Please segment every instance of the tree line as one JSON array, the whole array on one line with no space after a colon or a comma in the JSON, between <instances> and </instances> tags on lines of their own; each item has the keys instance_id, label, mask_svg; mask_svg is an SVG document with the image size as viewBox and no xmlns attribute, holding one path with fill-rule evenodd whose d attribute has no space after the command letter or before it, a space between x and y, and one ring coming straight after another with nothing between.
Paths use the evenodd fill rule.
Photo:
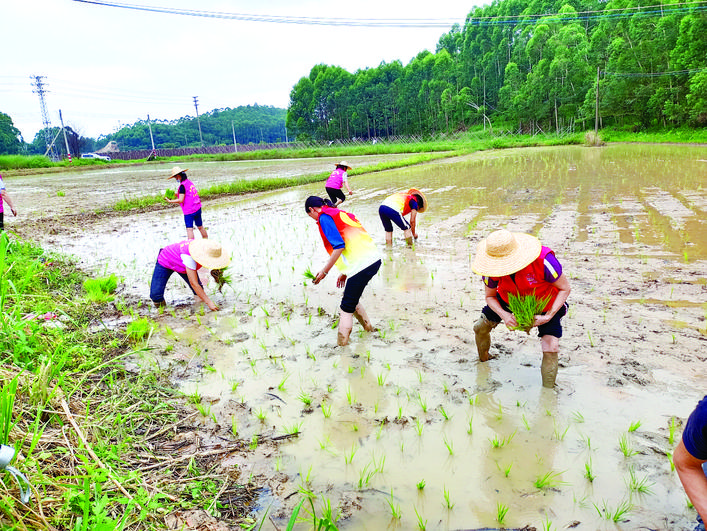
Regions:
<instances>
[{"instance_id":1,"label":"tree line","mask_svg":"<svg viewBox=\"0 0 707 531\"><path fill-rule=\"evenodd\" d=\"M458 131L483 124L501 123L521 132L593 128L597 109L601 127L609 125L638 130L652 126L673 127L679 126L704 127L707 123L707 6L695 0L680 4L661 4L653 0L572 0L562 3L545 0L496 0L490 5L473 9L462 26L456 25L440 37L435 52L423 51L404 66L399 60L350 73L339 66L318 64L292 88L287 118L288 131L296 131L299 139L365 138Z\"/></svg>"},{"instance_id":2,"label":"tree line","mask_svg":"<svg viewBox=\"0 0 707 531\"><path fill-rule=\"evenodd\" d=\"M155 149L170 149L188 147L199 147L203 144L207 146L233 145L234 140L240 144L251 144L284 142L288 139L285 124L287 110L268 106L251 105L234 108L216 109L196 117L184 117L174 120L153 120L148 124L147 120L124 126L114 133L100 136L96 139L82 136L69 126L65 128L67 136L66 143L59 127L39 130L31 143L26 143L9 115L0 112L0 154L43 154L47 151L46 132L51 140L56 138L53 148L55 155L65 158L67 142L72 156L101 149L111 141L116 141L121 151L152 149L153 139Z\"/></svg>"}]
</instances>

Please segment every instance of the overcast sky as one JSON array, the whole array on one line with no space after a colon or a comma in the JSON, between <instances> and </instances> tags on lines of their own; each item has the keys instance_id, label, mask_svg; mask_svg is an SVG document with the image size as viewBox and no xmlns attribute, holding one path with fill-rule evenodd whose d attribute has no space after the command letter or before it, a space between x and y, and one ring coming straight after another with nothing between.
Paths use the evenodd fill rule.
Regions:
<instances>
[{"instance_id":1,"label":"overcast sky","mask_svg":"<svg viewBox=\"0 0 707 531\"><path fill-rule=\"evenodd\" d=\"M84 136L95 137L116 131L119 127L145 118L171 120L196 114L193 97L197 95L200 114L218 108L255 104L287 108L291 87L317 63L341 66L351 72L400 59L404 65L424 49L434 52L437 41L457 21L461 26L474 3L457 0L357 0L346 2L327 0L116 0L115 4L149 6L210 13L245 14L362 21L419 19L441 23L442 27L409 28L337 26L259 22L140 11L78 2L74 0L3 0L0 4L2 56L0 60L0 111L9 115L28 143L43 126L39 98L33 89L31 76L42 75L47 91L45 99L51 124L58 127L60 109L65 123Z\"/></svg>"}]
</instances>

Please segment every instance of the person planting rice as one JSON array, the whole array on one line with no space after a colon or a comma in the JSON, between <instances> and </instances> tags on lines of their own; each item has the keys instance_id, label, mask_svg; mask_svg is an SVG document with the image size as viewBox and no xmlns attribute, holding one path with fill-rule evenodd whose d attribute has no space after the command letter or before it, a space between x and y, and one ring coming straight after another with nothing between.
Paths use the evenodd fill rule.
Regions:
<instances>
[{"instance_id":1,"label":"person planting rice","mask_svg":"<svg viewBox=\"0 0 707 531\"><path fill-rule=\"evenodd\" d=\"M410 188L407 192L400 192L387 197L379 208L379 215L385 231L385 237L386 245L392 245L393 231L392 223L395 223L400 229L404 231L404 236L408 245L412 245L414 239L418 238L416 230L416 220L417 214L426 211L428 203L423 193L414 188ZM410 214L410 223L405 218L406 214Z\"/></svg>"},{"instance_id":2,"label":"person planting rice","mask_svg":"<svg viewBox=\"0 0 707 531\"><path fill-rule=\"evenodd\" d=\"M550 248L543 246L537 238L527 234L510 232L503 229L492 233L478 244L476 253L471 267L474 272L482 276L485 287L486 306L482 309L482 314L473 326L479 359L482 363L489 359L490 333L502 320L510 330L523 329L509 305L511 297L533 297L536 301L545 301L541 310L527 326L537 327L543 354L541 369L543 387L554 388L558 365L559 339L562 335L561 318L566 314L567 306L566 300L571 290L568 279L563 273L561 265ZM532 300L525 299L524 307L532 306Z\"/></svg>"},{"instance_id":3,"label":"person planting rice","mask_svg":"<svg viewBox=\"0 0 707 531\"><path fill-rule=\"evenodd\" d=\"M13 216L17 216L17 211L12 200L10 196L7 192L1 174L0 175L0 231L4 230L4 203L7 203L11 210Z\"/></svg>"},{"instance_id":4,"label":"person planting rice","mask_svg":"<svg viewBox=\"0 0 707 531\"><path fill-rule=\"evenodd\" d=\"M673 461L680 480L689 499L698 513L697 519L698 523L694 531L705 531L704 521L707 517L707 478L704 465L707 461L707 395L697 405L686 422L680 442L673 452Z\"/></svg>"},{"instance_id":5,"label":"person planting rice","mask_svg":"<svg viewBox=\"0 0 707 531\"><path fill-rule=\"evenodd\" d=\"M337 287L344 288L340 309L337 344L341 346L348 344L353 325L353 316L357 319L366 331L375 331L364 308L360 303L360 299L366 286L382 266L378 251L372 239L354 215L335 208L330 201L311 195L305 202L305 212L317 222L322 240L330 258L324 266L315 276L313 282L317 284L322 281L335 264L340 273L337 282Z\"/></svg>"},{"instance_id":6,"label":"person planting rice","mask_svg":"<svg viewBox=\"0 0 707 531\"><path fill-rule=\"evenodd\" d=\"M169 179L174 178L180 182L174 199L165 197L165 201L169 203L176 203L180 204L184 215L184 219L186 227L187 237L190 240L194 239L194 224L203 238L208 238L207 233L203 226L202 220L201 203L196 187L188 178L186 174L187 169L181 169L178 165L172 168L172 174Z\"/></svg>"},{"instance_id":7,"label":"person planting rice","mask_svg":"<svg viewBox=\"0 0 707 531\"><path fill-rule=\"evenodd\" d=\"M342 190L343 186L345 185L350 196L353 193L348 183L347 171L351 169L351 168L345 160L335 165L335 169L329 176L325 184L325 187L333 205L337 206L345 201L346 197Z\"/></svg>"},{"instance_id":8,"label":"person planting rice","mask_svg":"<svg viewBox=\"0 0 707 531\"><path fill-rule=\"evenodd\" d=\"M153 273L150 289L150 297L156 307L166 306L164 295L167 282L172 274L176 272L185 280L194 294L200 298L213 311L218 311L218 307L206 294L197 273L201 266L210 270L210 275L221 285L222 270L230 264L231 258L226 255L218 242L206 239L187 240L172 244L160 249Z\"/></svg>"}]
</instances>

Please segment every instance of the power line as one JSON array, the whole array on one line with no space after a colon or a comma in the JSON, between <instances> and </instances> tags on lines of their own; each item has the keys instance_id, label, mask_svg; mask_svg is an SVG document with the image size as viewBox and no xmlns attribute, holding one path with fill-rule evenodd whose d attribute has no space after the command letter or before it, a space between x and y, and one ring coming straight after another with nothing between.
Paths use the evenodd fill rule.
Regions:
<instances>
[{"instance_id":1,"label":"power line","mask_svg":"<svg viewBox=\"0 0 707 531\"><path fill-rule=\"evenodd\" d=\"M397 28L447 28L455 23L460 23L459 19L436 19L432 18L420 19L366 19L342 18L303 17L233 13L196 10L120 3L100 0L72 0L77 2L102 6L150 12L218 19L226 19L253 22L331 26Z\"/></svg>"}]
</instances>

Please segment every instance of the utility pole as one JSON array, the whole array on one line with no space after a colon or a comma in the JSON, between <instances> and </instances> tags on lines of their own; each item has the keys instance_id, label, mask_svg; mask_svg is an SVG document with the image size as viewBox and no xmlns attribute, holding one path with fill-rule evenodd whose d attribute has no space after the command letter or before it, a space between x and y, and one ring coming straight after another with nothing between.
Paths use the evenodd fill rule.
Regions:
<instances>
[{"instance_id":1,"label":"utility pole","mask_svg":"<svg viewBox=\"0 0 707 531\"><path fill-rule=\"evenodd\" d=\"M61 110L59 110L59 114L61 126L65 142L66 149L68 158L70 163L72 163L72 159L66 134L65 128L63 123L63 119Z\"/></svg>"},{"instance_id":2,"label":"utility pole","mask_svg":"<svg viewBox=\"0 0 707 531\"><path fill-rule=\"evenodd\" d=\"M40 106L42 116L44 129L44 133L47 151L50 155L51 160L56 162L58 158L53 148L53 142L51 136L51 125L44 97L45 92L45 86L43 80L45 76L40 76L30 76L34 81L33 85L36 89L32 92L39 94Z\"/></svg>"},{"instance_id":3,"label":"utility pole","mask_svg":"<svg viewBox=\"0 0 707 531\"><path fill-rule=\"evenodd\" d=\"M236 130L233 126L233 120L231 120L231 131L233 131L233 151L236 153L238 153L238 142L236 142Z\"/></svg>"},{"instance_id":4,"label":"utility pole","mask_svg":"<svg viewBox=\"0 0 707 531\"><path fill-rule=\"evenodd\" d=\"M155 147L154 142L153 135L151 127L150 118L148 114L147 116L148 128L150 133L151 143L153 153L155 151Z\"/></svg>"},{"instance_id":5,"label":"utility pole","mask_svg":"<svg viewBox=\"0 0 707 531\"><path fill-rule=\"evenodd\" d=\"M200 138L201 145L203 148L204 144L202 135L202 131L200 126L200 122L198 110L198 98L199 97L195 96L193 98L196 111L196 114Z\"/></svg>"},{"instance_id":6,"label":"utility pole","mask_svg":"<svg viewBox=\"0 0 707 531\"><path fill-rule=\"evenodd\" d=\"M601 68L597 67L597 79L596 83L595 104L595 140L596 140L598 133L599 109L599 85L600 69Z\"/></svg>"}]
</instances>

